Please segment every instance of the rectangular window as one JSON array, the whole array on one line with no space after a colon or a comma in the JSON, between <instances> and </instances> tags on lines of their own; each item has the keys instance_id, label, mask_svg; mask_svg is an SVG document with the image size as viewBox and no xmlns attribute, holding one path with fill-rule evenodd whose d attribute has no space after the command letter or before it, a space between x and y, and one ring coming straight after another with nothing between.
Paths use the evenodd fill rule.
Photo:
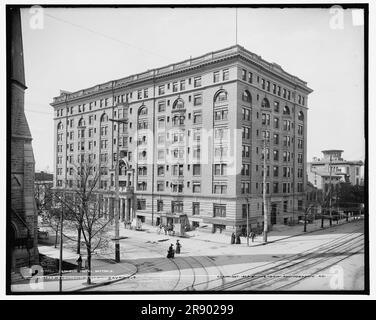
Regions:
<instances>
[{"instance_id":1,"label":"rectangular window","mask_svg":"<svg viewBox=\"0 0 376 320\"><path fill-rule=\"evenodd\" d=\"M165 134L163 133L159 133L158 136L158 144L164 144L165 142Z\"/></svg>"},{"instance_id":2,"label":"rectangular window","mask_svg":"<svg viewBox=\"0 0 376 320\"><path fill-rule=\"evenodd\" d=\"M227 164L214 164L214 175L219 175L224 176L222 175L227 175Z\"/></svg>"},{"instance_id":3,"label":"rectangular window","mask_svg":"<svg viewBox=\"0 0 376 320\"><path fill-rule=\"evenodd\" d=\"M279 167L277 166L273 166L273 175L274 177L278 177L279 173Z\"/></svg>"},{"instance_id":4,"label":"rectangular window","mask_svg":"<svg viewBox=\"0 0 376 320\"><path fill-rule=\"evenodd\" d=\"M185 80L181 80L180 83L180 90L185 90Z\"/></svg>"},{"instance_id":5,"label":"rectangular window","mask_svg":"<svg viewBox=\"0 0 376 320\"><path fill-rule=\"evenodd\" d=\"M163 211L163 200L157 200L157 211L159 212Z\"/></svg>"},{"instance_id":6,"label":"rectangular window","mask_svg":"<svg viewBox=\"0 0 376 320\"><path fill-rule=\"evenodd\" d=\"M247 77L247 71L245 69L241 69L243 70L240 72L242 72L241 76L242 80L246 81Z\"/></svg>"},{"instance_id":7,"label":"rectangular window","mask_svg":"<svg viewBox=\"0 0 376 320\"><path fill-rule=\"evenodd\" d=\"M164 181L158 181L157 184L157 191L164 191L164 187L165 187Z\"/></svg>"},{"instance_id":8,"label":"rectangular window","mask_svg":"<svg viewBox=\"0 0 376 320\"><path fill-rule=\"evenodd\" d=\"M253 82L253 74L250 72L248 72L248 82L251 83Z\"/></svg>"},{"instance_id":9,"label":"rectangular window","mask_svg":"<svg viewBox=\"0 0 376 320\"><path fill-rule=\"evenodd\" d=\"M226 69L222 71L222 75L223 81L229 80L229 71L230 70Z\"/></svg>"},{"instance_id":10,"label":"rectangular window","mask_svg":"<svg viewBox=\"0 0 376 320\"><path fill-rule=\"evenodd\" d=\"M165 172L165 167L163 165L159 165L157 168L157 175L160 176L164 176Z\"/></svg>"},{"instance_id":11,"label":"rectangular window","mask_svg":"<svg viewBox=\"0 0 376 320\"><path fill-rule=\"evenodd\" d=\"M146 210L146 199L137 199L137 210Z\"/></svg>"},{"instance_id":12,"label":"rectangular window","mask_svg":"<svg viewBox=\"0 0 376 320\"><path fill-rule=\"evenodd\" d=\"M193 176L200 176L201 174L201 165L199 164L193 164Z\"/></svg>"},{"instance_id":13,"label":"rectangular window","mask_svg":"<svg viewBox=\"0 0 376 320\"><path fill-rule=\"evenodd\" d=\"M159 118L158 121L158 128L164 128L165 126L165 118Z\"/></svg>"},{"instance_id":14,"label":"rectangular window","mask_svg":"<svg viewBox=\"0 0 376 320\"><path fill-rule=\"evenodd\" d=\"M171 209L172 213L182 213L183 211L183 201L171 201Z\"/></svg>"},{"instance_id":15,"label":"rectangular window","mask_svg":"<svg viewBox=\"0 0 376 320\"><path fill-rule=\"evenodd\" d=\"M286 131L290 131L291 123L291 121L289 120L284 120L283 123L283 129Z\"/></svg>"},{"instance_id":16,"label":"rectangular window","mask_svg":"<svg viewBox=\"0 0 376 320\"><path fill-rule=\"evenodd\" d=\"M214 183L213 188L215 190L213 190L215 194L226 194L227 192L227 184L223 183Z\"/></svg>"},{"instance_id":17,"label":"rectangular window","mask_svg":"<svg viewBox=\"0 0 376 320\"><path fill-rule=\"evenodd\" d=\"M270 125L270 114L262 113L262 125Z\"/></svg>"},{"instance_id":18,"label":"rectangular window","mask_svg":"<svg viewBox=\"0 0 376 320\"><path fill-rule=\"evenodd\" d=\"M279 112L279 102L278 101L274 101L274 112Z\"/></svg>"},{"instance_id":19,"label":"rectangular window","mask_svg":"<svg viewBox=\"0 0 376 320\"><path fill-rule=\"evenodd\" d=\"M198 202L193 202L192 205L192 215L199 215L200 213L200 203Z\"/></svg>"},{"instance_id":20,"label":"rectangular window","mask_svg":"<svg viewBox=\"0 0 376 320\"><path fill-rule=\"evenodd\" d=\"M197 87L201 87L201 77L195 77L194 80L194 87L196 88Z\"/></svg>"},{"instance_id":21,"label":"rectangular window","mask_svg":"<svg viewBox=\"0 0 376 320\"><path fill-rule=\"evenodd\" d=\"M216 217L226 217L226 205L218 204L213 204L213 216Z\"/></svg>"},{"instance_id":22,"label":"rectangular window","mask_svg":"<svg viewBox=\"0 0 376 320\"><path fill-rule=\"evenodd\" d=\"M177 92L178 90L178 82L174 82L173 85L173 92Z\"/></svg>"},{"instance_id":23,"label":"rectangular window","mask_svg":"<svg viewBox=\"0 0 376 320\"><path fill-rule=\"evenodd\" d=\"M202 122L202 116L201 112L199 113L194 113L193 118L193 123L196 124L201 124Z\"/></svg>"},{"instance_id":24,"label":"rectangular window","mask_svg":"<svg viewBox=\"0 0 376 320\"><path fill-rule=\"evenodd\" d=\"M213 73L213 81L214 83L219 82L220 76L219 71L217 71Z\"/></svg>"},{"instance_id":25,"label":"rectangular window","mask_svg":"<svg viewBox=\"0 0 376 320\"><path fill-rule=\"evenodd\" d=\"M159 101L158 104L158 112L164 112L166 107L166 103L163 99L163 101Z\"/></svg>"},{"instance_id":26,"label":"rectangular window","mask_svg":"<svg viewBox=\"0 0 376 320\"><path fill-rule=\"evenodd\" d=\"M199 182L193 182L192 187L192 192L195 193L200 193L201 191L201 183Z\"/></svg>"},{"instance_id":27,"label":"rectangular window","mask_svg":"<svg viewBox=\"0 0 376 320\"><path fill-rule=\"evenodd\" d=\"M160 85L158 89L158 94L161 95L165 94L165 85Z\"/></svg>"},{"instance_id":28,"label":"rectangular window","mask_svg":"<svg viewBox=\"0 0 376 320\"><path fill-rule=\"evenodd\" d=\"M273 141L275 145L278 145L279 143L279 135L277 134L273 134Z\"/></svg>"},{"instance_id":29,"label":"rectangular window","mask_svg":"<svg viewBox=\"0 0 376 320\"><path fill-rule=\"evenodd\" d=\"M248 127L242 127L242 138L245 139L250 139L250 128Z\"/></svg>"},{"instance_id":30,"label":"rectangular window","mask_svg":"<svg viewBox=\"0 0 376 320\"><path fill-rule=\"evenodd\" d=\"M242 114L243 120L245 120L250 121L251 119L251 111L249 109L243 108L242 109Z\"/></svg>"},{"instance_id":31,"label":"rectangular window","mask_svg":"<svg viewBox=\"0 0 376 320\"><path fill-rule=\"evenodd\" d=\"M198 94L194 95L194 97L193 102L194 106L202 105L202 94Z\"/></svg>"}]
</instances>

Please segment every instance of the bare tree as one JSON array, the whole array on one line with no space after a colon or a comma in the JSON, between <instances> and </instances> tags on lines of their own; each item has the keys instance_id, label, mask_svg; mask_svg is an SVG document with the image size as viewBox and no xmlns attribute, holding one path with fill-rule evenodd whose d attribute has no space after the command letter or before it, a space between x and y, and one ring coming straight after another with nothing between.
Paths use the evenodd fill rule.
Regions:
<instances>
[{"instance_id":1,"label":"bare tree","mask_svg":"<svg viewBox=\"0 0 376 320\"><path fill-rule=\"evenodd\" d=\"M91 161L84 161L75 166L73 175L76 179L71 182L71 185L68 185L64 196L60 196L60 200L64 205L66 209L67 218L64 223L64 228L70 230L77 230L77 252L80 253L81 240L83 237L83 242L86 248L87 258L87 283L91 285L92 261L92 255L98 250L108 246L109 240L107 236L108 227L112 219L105 220L102 216L100 201L99 183L100 179L100 168Z\"/></svg>"}]
</instances>

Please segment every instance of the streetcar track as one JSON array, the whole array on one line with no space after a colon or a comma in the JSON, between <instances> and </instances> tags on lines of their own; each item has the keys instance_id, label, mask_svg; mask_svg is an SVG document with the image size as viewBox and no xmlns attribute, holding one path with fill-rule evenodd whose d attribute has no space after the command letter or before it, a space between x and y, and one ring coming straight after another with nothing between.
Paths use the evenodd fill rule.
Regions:
<instances>
[{"instance_id":1,"label":"streetcar track","mask_svg":"<svg viewBox=\"0 0 376 320\"><path fill-rule=\"evenodd\" d=\"M323 244L318 245L308 249L306 251L300 252L291 256L287 261L284 257L271 262L264 263L264 264L249 268L243 270L235 273L232 275L238 275L244 273L248 271L262 268L269 265L274 265L269 268L259 271L262 272L272 270L278 266L281 266L295 260L295 257L299 257L302 258L319 251L328 246L331 246L332 244L347 238L352 237L356 233L363 230L363 228L358 228L350 233L336 238L335 240L327 242ZM226 284L225 278L220 270L222 277L221 276L222 283L220 285L209 290L220 290L220 288L224 288ZM208 280L208 284L220 280L218 279L211 279L213 280ZM285 261L282 263L277 265L275 264L281 261ZM358 237L362 236L362 234L355 236ZM234 281L230 282L226 285L233 283ZM236 282L240 280L235 280ZM203 282L198 284L203 284Z\"/></svg>"},{"instance_id":2,"label":"streetcar track","mask_svg":"<svg viewBox=\"0 0 376 320\"><path fill-rule=\"evenodd\" d=\"M252 284L258 280L260 281L260 277L254 279L254 276L261 273L265 275L265 274L269 276L279 272L303 263L311 259L314 254L319 250L315 250L313 251L302 255L300 254L295 255L283 263L267 269L256 273L253 275L253 279L241 279L233 281L223 286L218 286L212 290L220 290L233 288L237 286L240 286L244 284ZM329 248L325 251L327 253L337 248L347 244L347 240L348 236L344 237L340 237L342 242L333 246L334 241L328 243L324 246ZM295 256L301 259L301 260L292 264L290 263L296 260ZM364 235L360 235L353 237L352 241L353 240ZM244 273L246 271L243 271L236 274ZM322 251L322 245L321 248Z\"/></svg>"},{"instance_id":3,"label":"streetcar track","mask_svg":"<svg viewBox=\"0 0 376 320\"><path fill-rule=\"evenodd\" d=\"M304 269L305 269L318 265L323 264L321 263L326 262L331 259L335 259L337 257L325 258L326 257L319 259L309 264L307 264L303 263L316 258L309 258L304 260L300 263L298 264L304 264L305 265L299 266L297 270L287 270L291 273L297 274ZM267 287L271 287L272 285L277 283L281 279L272 279L267 282L263 282L260 284L252 284L253 288L257 285L257 289L261 289ZM355 245L351 244L349 249L352 250L359 247L361 248L363 244L357 245ZM275 272L278 272L282 270L279 270ZM255 279L256 282L259 279Z\"/></svg>"},{"instance_id":4,"label":"streetcar track","mask_svg":"<svg viewBox=\"0 0 376 320\"><path fill-rule=\"evenodd\" d=\"M338 264L340 262L344 260L349 258L350 257L359 253L363 250L363 245L360 249L355 252L350 253L349 255L341 259L336 261L333 263L318 270L314 273L312 274L314 275L331 267ZM291 283L289 283L283 286L281 286L275 289L275 290L279 290L285 287L291 287L291 286L304 280L305 279L298 279Z\"/></svg>"}]
</instances>

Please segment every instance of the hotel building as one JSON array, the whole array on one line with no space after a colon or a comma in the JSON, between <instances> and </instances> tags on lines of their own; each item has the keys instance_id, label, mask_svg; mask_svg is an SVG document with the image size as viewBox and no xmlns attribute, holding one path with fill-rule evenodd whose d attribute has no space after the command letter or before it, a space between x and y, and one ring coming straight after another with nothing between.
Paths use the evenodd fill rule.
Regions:
<instances>
[{"instance_id":1,"label":"hotel building","mask_svg":"<svg viewBox=\"0 0 376 320\"><path fill-rule=\"evenodd\" d=\"M127 221L136 217L146 223L158 224L162 216L176 216L185 214L192 226L207 226L212 232L225 230L230 232L245 228L248 214L250 226L263 225L263 157L266 156L266 194L269 222L273 224L297 220L304 210L306 178L307 108L308 96L312 91L304 81L286 72L277 64L268 62L237 44L231 47L167 66L74 92L61 91L60 96L54 98L51 105L54 109L55 173L54 187L59 188L74 188L74 164L86 161L96 163L100 172L98 191L103 197L102 209L112 215L115 183L114 170L118 146L120 157L128 163L128 170L122 169L120 173L120 216ZM110 119L121 120L126 122L117 122Z\"/></svg>"}]
</instances>

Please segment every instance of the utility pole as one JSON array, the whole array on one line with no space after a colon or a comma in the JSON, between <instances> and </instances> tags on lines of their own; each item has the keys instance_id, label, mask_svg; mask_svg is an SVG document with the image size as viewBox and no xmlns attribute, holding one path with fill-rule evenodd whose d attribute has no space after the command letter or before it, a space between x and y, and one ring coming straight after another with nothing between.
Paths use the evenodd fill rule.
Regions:
<instances>
[{"instance_id":1,"label":"utility pole","mask_svg":"<svg viewBox=\"0 0 376 320\"><path fill-rule=\"evenodd\" d=\"M122 123L127 123L127 121L119 119L108 119L113 122L118 123L117 132L116 154L115 169L115 197L114 201L115 211L114 217L115 223L115 239L114 237L115 245L115 262L120 262L120 254L119 231L119 222L120 210L119 205L120 201L119 178L119 146L120 128L119 124Z\"/></svg>"},{"instance_id":2,"label":"utility pole","mask_svg":"<svg viewBox=\"0 0 376 320\"><path fill-rule=\"evenodd\" d=\"M308 231L307 230L307 216L309 211L312 207L314 205L311 205L307 207L305 213L304 228L304 232Z\"/></svg>"},{"instance_id":3,"label":"utility pole","mask_svg":"<svg viewBox=\"0 0 376 320\"><path fill-rule=\"evenodd\" d=\"M61 202L61 206L60 225L60 242L59 251L60 249L59 258L59 292L62 292L62 269L63 251L63 222L64 210L65 194L65 190L64 188L63 195L63 201Z\"/></svg>"},{"instance_id":4,"label":"utility pole","mask_svg":"<svg viewBox=\"0 0 376 320\"><path fill-rule=\"evenodd\" d=\"M249 246L249 205L247 202L247 246Z\"/></svg>"},{"instance_id":5,"label":"utility pole","mask_svg":"<svg viewBox=\"0 0 376 320\"><path fill-rule=\"evenodd\" d=\"M263 238L263 242L266 243L267 242L268 222L267 208L266 199L266 141L267 143L266 136L263 140L263 153L264 157L263 162L263 201L264 219L264 223Z\"/></svg>"},{"instance_id":6,"label":"utility pole","mask_svg":"<svg viewBox=\"0 0 376 320\"><path fill-rule=\"evenodd\" d=\"M330 154L329 167L329 175L330 179L329 184L329 211L330 227L332 226L332 169L331 164L332 160L332 156Z\"/></svg>"}]
</instances>

